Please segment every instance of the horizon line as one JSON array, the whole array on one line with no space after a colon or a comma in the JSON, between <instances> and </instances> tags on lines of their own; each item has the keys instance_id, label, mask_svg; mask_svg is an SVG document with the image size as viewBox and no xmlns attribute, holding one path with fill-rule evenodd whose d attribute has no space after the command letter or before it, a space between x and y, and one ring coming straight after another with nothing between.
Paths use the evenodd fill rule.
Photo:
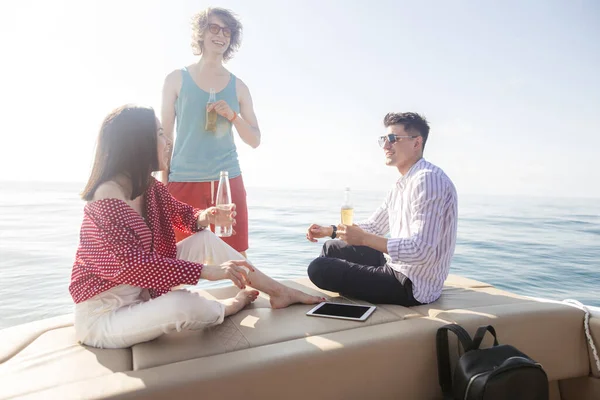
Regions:
<instances>
[{"instance_id":1,"label":"horizon line","mask_svg":"<svg viewBox=\"0 0 600 400\"><path fill-rule=\"evenodd\" d=\"M600 199L600 195L556 195L528 194L520 193L516 194L496 193L481 193L470 191L462 191L458 196L488 197L511 198L548 199L574 199L589 200ZM30 184L34 185L38 184L45 185L82 185L82 191L86 181L68 180L18 180L14 179L0 178L0 184L12 184L23 185ZM338 192L340 190L334 188L326 187L321 188L317 187L299 186L295 187L285 186L277 187L265 185L246 185L246 189L285 190L295 190L300 191L304 190L311 191L315 191ZM388 188L383 186L379 189L371 188L352 188L352 192L369 192L378 191L385 192Z\"/></svg>"}]
</instances>

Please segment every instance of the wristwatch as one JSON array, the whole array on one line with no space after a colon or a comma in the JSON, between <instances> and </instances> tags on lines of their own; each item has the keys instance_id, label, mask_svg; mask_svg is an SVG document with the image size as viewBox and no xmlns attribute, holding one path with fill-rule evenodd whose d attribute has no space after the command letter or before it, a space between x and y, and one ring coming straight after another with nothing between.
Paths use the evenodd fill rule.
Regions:
<instances>
[{"instance_id":1,"label":"wristwatch","mask_svg":"<svg viewBox=\"0 0 600 400\"><path fill-rule=\"evenodd\" d=\"M336 235L337 227L335 225L331 225L332 229L333 229L331 237L333 239L335 239Z\"/></svg>"}]
</instances>

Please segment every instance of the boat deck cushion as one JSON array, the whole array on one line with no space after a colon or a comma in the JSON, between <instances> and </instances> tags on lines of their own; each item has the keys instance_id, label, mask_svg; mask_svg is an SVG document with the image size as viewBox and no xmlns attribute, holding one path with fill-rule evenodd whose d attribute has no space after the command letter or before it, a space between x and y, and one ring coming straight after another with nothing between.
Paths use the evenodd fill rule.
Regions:
<instances>
[{"instance_id":1,"label":"boat deck cushion","mask_svg":"<svg viewBox=\"0 0 600 400\"><path fill-rule=\"evenodd\" d=\"M412 307L410 309L422 315L435 317L439 312L446 310L463 309L467 309L475 307L510 304L516 304L535 301L526 297L517 295L512 293L491 287L472 288L456 287L444 287L442 295L437 301L429 304Z\"/></svg>"},{"instance_id":2,"label":"boat deck cushion","mask_svg":"<svg viewBox=\"0 0 600 400\"><path fill-rule=\"evenodd\" d=\"M435 335L438 327L450 322L462 324L472 335L478 326L491 323L497 330L500 342L514 345L544 365L551 381L590 375L590 359L583 331L583 312L577 308L556 302L538 301L503 291L474 280L450 276L440 299L432 304L410 308L382 304L366 323L305 316L311 305L296 305L280 310L271 310L267 297L261 296L253 305L226 319L222 325L200 332L187 332L165 335L155 340L120 350L95 349L76 344L72 320L63 317L7 329L0 332L0 398L29 393L32 398L96 398L100 397L166 399L204 396L208 398L362 398L440 398L435 351ZM318 289L306 279L284 282L309 293L327 297L331 301L354 302L358 301ZM206 297L220 299L234 295L238 290L231 286L200 291ZM600 321L595 315L590 321L597 344L600 337ZM488 336L483 346L491 344Z\"/></svg>"},{"instance_id":3,"label":"boat deck cushion","mask_svg":"<svg viewBox=\"0 0 600 400\"><path fill-rule=\"evenodd\" d=\"M229 399L284 399L288 400L325 399L442 399L437 381L435 331L445 322L430 318L421 318L408 321L398 321L297 339L223 354L204 357L163 366L129 372L72 384L40 393L39 398L77 399L85 396L93 398L108 397L115 399L143 398L149 400L165 399L208 398L212 400Z\"/></svg>"},{"instance_id":4,"label":"boat deck cushion","mask_svg":"<svg viewBox=\"0 0 600 400\"><path fill-rule=\"evenodd\" d=\"M0 379L3 383L0 387L0 398L10 397L16 395L92 378L110 375L114 373L132 370L132 360L131 349L102 350L79 345L75 338L75 329L71 326L47 330L16 355L6 362L0 365Z\"/></svg>"},{"instance_id":5,"label":"boat deck cushion","mask_svg":"<svg viewBox=\"0 0 600 400\"><path fill-rule=\"evenodd\" d=\"M49 330L73 325L73 315L63 315L57 317L49 318L18 325L4 329L0 331L0 365L20 352L43 333Z\"/></svg>"},{"instance_id":6,"label":"boat deck cushion","mask_svg":"<svg viewBox=\"0 0 600 400\"><path fill-rule=\"evenodd\" d=\"M272 310L267 300L262 308L256 305L225 319L224 324L198 332L181 332L164 335L153 341L132 346L134 370L138 370L171 363L217 354L328 333L403 320L401 309L406 314L411 313L410 309L398 306L393 313L380 306L366 321L362 322L316 317L309 317L305 315L314 305L304 305L298 304L282 309ZM307 280L284 281L285 284L315 295L326 297L333 302L371 304L318 290ZM217 299L222 299L234 296L238 289L233 286L209 293Z\"/></svg>"}]
</instances>

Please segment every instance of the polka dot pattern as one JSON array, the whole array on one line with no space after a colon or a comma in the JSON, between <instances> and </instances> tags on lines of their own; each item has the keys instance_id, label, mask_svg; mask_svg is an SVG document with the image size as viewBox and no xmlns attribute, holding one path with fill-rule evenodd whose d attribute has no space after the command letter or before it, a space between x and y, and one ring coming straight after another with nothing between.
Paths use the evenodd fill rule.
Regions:
<instances>
[{"instance_id":1,"label":"polka dot pattern","mask_svg":"<svg viewBox=\"0 0 600 400\"><path fill-rule=\"evenodd\" d=\"M190 234L199 231L196 223L200 210L192 207L173 198L164 185L153 178L145 194L146 200L146 220L125 202L114 198L101 199L87 204L84 209L84 215L80 233L80 241L73 266L69 290L74 302L79 303L120 284L126 284L149 289L151 297L155 298L169 291L172 287L184 284L193 285L198 283L203 265L176 258L176 244L174 227Z\"/></svg>"}]
</instances>

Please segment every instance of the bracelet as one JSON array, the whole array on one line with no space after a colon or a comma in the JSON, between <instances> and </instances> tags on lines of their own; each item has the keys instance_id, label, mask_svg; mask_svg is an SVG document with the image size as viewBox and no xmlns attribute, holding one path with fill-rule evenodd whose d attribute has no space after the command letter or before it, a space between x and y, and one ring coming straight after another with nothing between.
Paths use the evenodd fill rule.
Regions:
<instances>
[{"instance_id":1,"label":"bracelet","mask_svg":"<svg viewBox=\"0 0 600 400\"><path fill-rule=\"evenodd\" d=\"M229 120L230 123L234 123L232 122L237 118L237 114L238 113L234 112L234 117L233 115L232 119Z\"/></svg>"},{"instance_id":2,"label":"bracelet","mask_svg":"<svg viewBox=\"0 0 600 400\"><path fill-rule=\"evenodd\" d=\"M333 230L331 237L331 239L335 239L336 235L337 227L335 225L331 225L331 226Z\"/></svg>"}]
</instances>

